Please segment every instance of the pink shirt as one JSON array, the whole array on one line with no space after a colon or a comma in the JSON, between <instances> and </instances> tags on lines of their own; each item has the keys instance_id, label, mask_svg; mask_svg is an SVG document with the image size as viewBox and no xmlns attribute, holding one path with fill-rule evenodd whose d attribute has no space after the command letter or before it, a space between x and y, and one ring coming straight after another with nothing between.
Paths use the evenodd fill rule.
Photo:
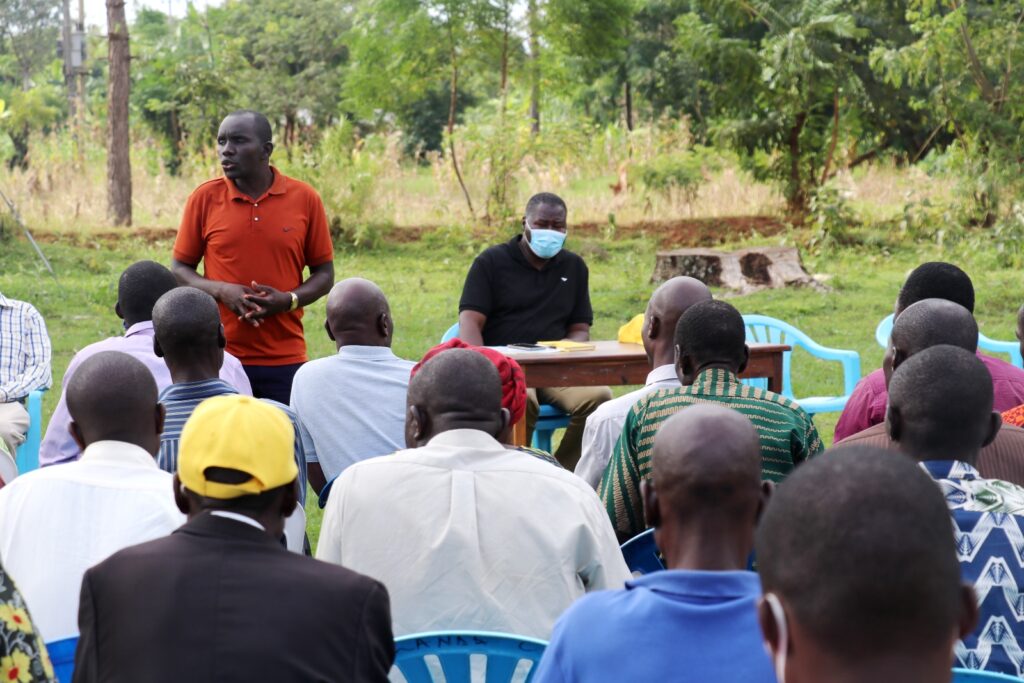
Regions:
<instances>
[{"instance_id":1,"label":"pink shirt","mask_svg":"<svg viewBox=\"0 0 1024 683\"><path fill-rule=\"evenodd\" d=\"M860 432L876 424L884 422L888 396L883 370L878 369L865 376L856 386L836 425L834 436L834 443ZM977 353L979 359L984 363L992 377L994 393L994 410L1002 412L1024 403L1024 371L1000 359Z\"/></svg>"},{"instance_id":2,"label":"pink shirt","mask_svg":"<svg viewBox=\"0 0 1024 683\"><path fill-rule=\"evenodd\" d=\"M158 391L172 383L170 372L163 359L157 356L153 349L154 330L151 320L134 324L120 337L113 337L88 345L74 355L64 375L60 399L50 419L43 439L40 445L39 461L41 467L77 460L82 454L67 429L72 419L67 409L65 390L77 367L88 358L102 351L117 351L125 353L141 361L151 372L156 382ZM219 376L231 385L241 394L252 395L251 385L238 359L226 352Z\"/></svg>"}]
</instances>

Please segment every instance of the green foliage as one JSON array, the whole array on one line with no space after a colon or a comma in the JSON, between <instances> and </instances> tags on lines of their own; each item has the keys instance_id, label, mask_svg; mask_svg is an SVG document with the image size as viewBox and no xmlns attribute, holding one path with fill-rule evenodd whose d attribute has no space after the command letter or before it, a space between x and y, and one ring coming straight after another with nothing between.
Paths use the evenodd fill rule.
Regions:
<instances>
[{"instance_id":1,"label":"green foliage","mask_svg":"<svg viewBox=\"0 0 1024 683\"><path fill-rule=\"evenodd\" d=\"M649 162L637 168L640 180L648 191L660 193L672 201L681 197L688 205L696 200L698 191L707 179L709 174L721 169L721 162L712 150L701 145L682 153L660 155Z\"/></svg>"},{"instance_id":2,"label":"green foliage","mask_svg":"<svg viewBox=\"0 0 1024 683\"><path fill-rule=\"evenodd\" d=\"M810 226L813 230L807 246L818 254L832 251L840 247L849 246L860 242L851 230L857 225L857 221L844 193L832 183L817 187L810 201Z\"/></svg>"}]
</instances>

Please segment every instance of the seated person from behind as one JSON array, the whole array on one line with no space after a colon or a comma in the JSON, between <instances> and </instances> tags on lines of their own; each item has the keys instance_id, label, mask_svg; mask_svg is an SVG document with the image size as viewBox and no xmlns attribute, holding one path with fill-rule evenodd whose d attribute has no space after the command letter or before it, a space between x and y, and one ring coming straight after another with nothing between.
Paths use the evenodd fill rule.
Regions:
<instances>
[{"instance_id":1,"label":"seated person from behind","mask_svg":"<svg viewBox=\"0 0 1024 683\"><path fill-rule=\"evenodd\" d=\"M1024 400L1022 404L1010 409L1003 411L1002 416L1004 425L1008 424L1018 427L1024 427ZM1016 324L1016 329L1015 333L1020 345L1020 351L1024 356L1024 305L1018 309Z\"/></svg>"},{"instance_id":2,"label":"seated person from behind","mask_svg":"<svg viewBox=\"0 0 1024 683\"><path fill-rule=\"evenodd\" d=\"M957 266L942 262L929 262L917 267L908 277L898 295L894 310L895 320L911 305L925 299L935 298L949 300L962 306L973 314L975 302L975 293L970 277ZM884 422L887 402L886 380L883 367L870 373L859 381L836 425L833 441L838 442L871 426ZM988 369L993 384L996 410L1003 411L1024 403L1024 371L1000 359L978 353L978 356Z\"/></svg>"},{"instance_id":3,"label":"seated person from behind","mask_svg":"<svg viewBox=\"0 0 1024 683\"><path fill-rule=\"evenodd\" d=\"M4 615L0 620L0 681L39 683L55 683L54 670L42 638L33 624L27 605L17 588L12 578L0 563L0 615Z\"/></svg>"},{"instance_id":4,"label":"seated person from behind","mask_svg":"<svg viewBox=\"0 0 1024 683\"><path fill-rule=\"evenodd\" d=\"M896 320L893 326L889 348L883 367L888 388L893 372L908 358L928 348L944 344L953 345L973 353L977 351L978 329L972 314L960 305L944 299L925 299L906 308ZM1005 480L1019 485L1024 484L1024 430L1004 423L993 441L982 449L977 462L978 471L984 478ZM839 442L835 446L864 445L894 449L898 447L889 436L886 424L882 423L870 427Z\"/></svg>"},{"instance_id":5,"label":"seated person from behind","mask_svg":"<svg viewBox=\"0 0 1024 683\"><path fill-rule=\"evenodd\" d=\"M641 484L647 520L655 529L655 539L668 568L626 582L626 590L601 592L581 597L559 620L533 682L556 683L603 681L668 681L685 671L687 679L704 683L776 683L770 660L763 647L755 610L761 587L757 574L746 570L756 524L771 484L762 484L759 434L742 414L713 404L687 407L668 419L655 436L651 478Z\"/></svg>"},{"instance_id":6,"label":"seated person from behind","mask_svg":"<svg viewBox=\"0 0 1024 683\"><path fill-rule=\"evenodd\" d=\"M975 467L980 450L994 439L1001 422L999 414L993 411L993 388L987 368L977 356L958 347L936 346L920 352L903 362L892 374L886 423L892 439L940 485L951 515L958 554L964 579L973 582L981 615L980 623L956 645L956 666L1022 676L1024 670L1019 654L1024 643L1024 626L1021 622L1017 598L1024 576L1019 547L1024 520L1024 489L1004 481L983 478Z\"/></svg>"},{"instance_id":7,"label":"seated person from behind","mask_svg":"<svg viewBox=\"0 0 1024 683\"><path fill-rule=\"evenodd\" d=\"M192 287L178 287L163 295L153 307L153 319L155 332L154 345L155 354L165 360L174 383L160 391L160 402L166 407L166 419L161 439L158 463L162 470L172 473L176 472L181 432L187 420L201 402L211 397L238 393L232 386L218 377L225 353L226 342L216 301L211 295ZM287 406L268 399L260 399L280 408L295 425L294 412ZM300 502L304 504L306 490L305 466L300 468ZM296 436L294 449L297 462L304 465L305 461L300 439Z\"/></svg>"},{"instance_id":8,"label":"seated person from behind","mask_svg":"<svg viewBox=\"0 0 1024 683\"><path fill-rule=\"evenodd\" d=\"M171 475L160 470L155 463L164 415L151 374L141 362L122 352L103 351L83 362L67 386L67 403L72 419L71 430L83 453L78 461L27 472L0 489L0 559L19 585L44 640L48 642L75 636L78 632L76 620L79 588L84 571L119 549L168 534L184 521L173 501Z\"/></svg>"},{"instance_id":9,"label":"seated person from behind","mask_svg":"<svg viewBox=\"0 0 1024 683\"><path fill-rule=\"evenodd\" d=\"M40 446L40 465L45 466L78 459L82 454L67 428L71 420L66 405L66 388L78 367L88 358L102 351L118 351L129 354L144 364L151 371L159 392L172 383L171 375L164 360L154 353L152 313L156 301L164 294L178 286L175 278L167 268L153 261L139 261L129 266L122 273L118 281L117 300L114 305L114 313L122 320L125 331L122 336L112 337L90 344L76 353L65 371L60 399L48 423L45 435ZM240 393L251 394L250 383L238 360L226 352L219 376Z\"/></svg>"},{"instance_id":10,"label":"seated person from behind","mask_svg":"<svg viewBox=\"0 0 1024 683\"><path fill-rule=\"evenodd\" d=\"M778 394L742 384L736 375L745 368L749 352L745 342L746 333L742 315L731 305L722 301L708 301L691 305L680 318L675 330L676 371L683 386L656 392L640 399L627 415L623 430L598 491L620 539L625 540L643 531L645 527L639 484L650 476L652 448L655 434L669 416L689 405L712 402L739 411L753 423L760 436L763 479L779 482L796 466L822 450L818 433L809 416L793 401Z\"/></svg>"},{"instance_id":11,"label":"seated person from behind","mask_svg":"<svg viewBox=\"0 0 1024 683\"><path fill-rule=\"evenodd\" d=\"M337 352L334 356L306 362L294 376L290 404L297 414L311 486L318 493L348 466L366 458L393 453L403 446L406 396L412 362L397 357L391 350L394 328L387 299L378 286L366 279L352 278L336 283L327 297L327 333L336 344Z\"/></svg>"},{"instance_id":12,"label":"seated person from behind","mask_svg":"<svg viewBox=\"0 0 1024 683\"><path fill-rule=\"evenodd\" d=\"M293 458L294 430L284 413L269 403L249 397L233 395L210 398L196 409L182 433L179 466L172 490L179 508L188 515L188 522L170 536L123 550L88 571L81 582L80 637L76 654L75 682L219 683L223 681L290 683L317 681L385 682L394 657L387 590L377 582L345 569L285 551L279 541L286 519L297 505L299 469Z\"/></svg>"},{"instance_id":13,"label":"seated person from behind","mask_svg":"<svg viewBox=\"0 0 1024 683\"><path fill-rule=\"evenodd\" d=\"M533 196L526 205L522 233L506 243L490 247L475 259L467 275L459 306L459 337L471 345L490 346L566 339L588 342L593 316L590 300L588 268L581 257L562 248L567 232L567 210L564 201L554 194L542 193ZM538 401L555 406L570 414L570 423L554 455L566 469L573 470L580 457L581 440L587 417L603 402L612 399L609 387L531 388L527 413L527 432L531 433L537 418Z\"/></svg>"},{"instance_id":14,"label":"seated person from behind","mask_svg":"<svg viewBox=\"0 0 1024 683\"><path fill-rule=\"evenodd\" d=\"M773 657L778 683L948 683L955 639L970 632L978 617L972 589L962 582L941 494L921 469L882 450L857 446L831 451L798 468L776 492L757 528L755 549L764 596L758 610L764 636Z\"/></svg>"},{"instance_id":15,"label":"seated person from behind","mask_svg":"<svg viewBox=\"0 0 1024 683\"><path fill-rule=\"evenodd\" d=\"M335 482L323 516L317 556L382 580L391 595L395 635L450 629L492 631L547 638L557 617L584 592L621 587L629 574L608 521L593 490L575 475L503 446L509 427L508 412L502 408L500 378L490 360L468 349L451 349L426 362L410 383L406 429L407 450L353 464Z\"/></svg>"},{"instance_id":16,"label":"seated person from behind","mask_svg":"<svg viewBox=\"0 0 1024 683\"><path fill-rule=\"evenodd\" d=\"M645 313L641 335L651 368L644 387L604 403L587 419L582 441L582 455L574 471L595 488L599 485L620 435L627 415L634 404L640 399L661 389L679 387L679 380L675 372L674 333L680 316L693 304L713 299L710 291L705 284L691 277L675 277L662 284L652 295Z\"/></svg>"},{"instance_id":17,"label":"seated person from behind","mask_svg":"<svg viewBox=\"0 0 1024 683\"><path fill-rule=\"evenodd\" d=\"M33 390L50 388L52 382L51 367L51 345L43 318L31 304L6 297L0 292L0 440L4 441L9 452L13 455L20 444L24 442L30 425L29 415L24 405L25 400Z\"/></svg>"}]
</instances>

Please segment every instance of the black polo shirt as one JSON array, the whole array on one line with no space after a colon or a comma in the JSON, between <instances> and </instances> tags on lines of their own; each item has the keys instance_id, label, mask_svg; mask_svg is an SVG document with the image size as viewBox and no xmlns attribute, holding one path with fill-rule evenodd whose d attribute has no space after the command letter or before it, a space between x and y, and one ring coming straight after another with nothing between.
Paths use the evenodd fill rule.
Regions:
<instances>
[{"instance_id":1,"label":"black polo shirt","mask_svg":"<svg viewBox=\"0 0 1024 683\"><path fill-rule=\"evenodd\" d=\"M490 247L475 259L466 278L458 310L473 310L488 316L482 333L485 345L499 345L563 339L571 325L577 323L593 324L593 315L589 296L588 269L581 257L564 249L538 270L529 263L519 245L522 235L518 235L508 242Z\"/></svg>"}]
</instances>

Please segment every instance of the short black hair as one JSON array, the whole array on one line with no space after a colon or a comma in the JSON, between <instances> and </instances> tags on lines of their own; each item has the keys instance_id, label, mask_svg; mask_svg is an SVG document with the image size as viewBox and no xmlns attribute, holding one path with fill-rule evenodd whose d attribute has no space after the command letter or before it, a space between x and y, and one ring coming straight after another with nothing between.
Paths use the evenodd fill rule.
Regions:
<instances>
[{"instance_id":1,"label":"short black hair","mask_svg":"<svg viewBox=\"0 0 1024 683\"><path fill-rule=\"evenodd\" d=\"M674 340L679 349L681 355L688 355L698 363L716 361L738 363L742 361L746 342L746 331L742 316L736 308L725 301L712 300L698 303L689 307L680 318L676 326Z\"/></svg>"},{"instance_id":2,"label":"short black hair","mask_svg":"<svg viewBox=\"0 0 1024 683\"><path fill-rule=\"evenodd\" d=\"M236 116L249 116L254 119L255 127L255 132L261 142L265 143L272 142L272 127L267 117L260 112L250 109L243 109L230 112L225 118Z\"/></svg>"},{"instance_id":3,"label":"short black hair","mask_svg":"<svg viewBox=\"0 0 1024 683\"><path fill-rule=\"evenodd\" d=\"M562 198L555 194L547 192L542 192L532 196L527 202L524 215L529 216L538 208L543 205L558 207L567 213L567 208L566 204Z\"/></svg>"},{"instance_id":4,"label":"short black hair","mask_svg":"<svg viewBox=\"0 0 1024 683\"><path fill-rule=\"evenodd\" d=\"M423 406L431 415L465 415L474 412L497 416L501 410L502 388L498 371L489 358L473 350L453 348L442 351L424 363L408 385L407 404Z\"/></svg>"},{"instance_id":5,"label":"short black hair","mask_svg":"<svg viewBox=\"0 0 1024 683\"><path fill-rule=\"evenodd\" d=\"M899 411L903 439L912 439L919 456L932 456L948 460L952 454L980 450L988 432L993 406L993 387L990 373L974 353L955 346L937 345L916 353L898 366L892 374L888 391L890 407Z\"/></svg>"},{"instance_id":6,"label":"short black hair","mask_svg":"<svg viewBox=\"0 0 1024 683\"><path fill-rule=\"evenodd\" d=\"M947 642L961 618L961 575L950 516L943 497L932 478L910 459L894 452L863 446L849 446L831 450L798 467L779 487L770 501L757 529L755 546L764 593L777 593L803 628L821 648L846 661L933 648Z\"/></svg>"},{"instance_id":7,"label":"short black hair","mask_svg":"<svg viewBox=\"0 0 1024 683\"><path fill-rule=\"evenodd\" d=\"M945 299L959 304L973 313L975 304L975 293L971 279L963 270L952 264L944 262L927 262L914 269L908 277L900 291L897 300L897 310L901 312L911 305L922 300L932 298Z\"/></svg>"},{"instance_id":8,"label":"short black hair","mask_svg":"<svg viewBox=\"0 0 1024 683\"><path fill-rule=\"evenodd\" d=\"M165 356L177 356L178 354L205 351L204 347L220 343L220 318L219 309L215 300L212 296L196 288L183 286L166 293L156 304L153 311L153 320L155 336Z\"/></svg>"},{"instance_id":9,"label":"short black hair","mask_svg":"<svg viewBox=\"0 0 1024 683\"><path fill-rule=\"evenodd\" d=\"M167 292L177 287L178 283L169 269L159 263L149 260L144 260L132 264L122 272L118 284L118 301L121 315L129 325L151 320L153 308L157 300Z\"/></svg>"}]
</instances>

